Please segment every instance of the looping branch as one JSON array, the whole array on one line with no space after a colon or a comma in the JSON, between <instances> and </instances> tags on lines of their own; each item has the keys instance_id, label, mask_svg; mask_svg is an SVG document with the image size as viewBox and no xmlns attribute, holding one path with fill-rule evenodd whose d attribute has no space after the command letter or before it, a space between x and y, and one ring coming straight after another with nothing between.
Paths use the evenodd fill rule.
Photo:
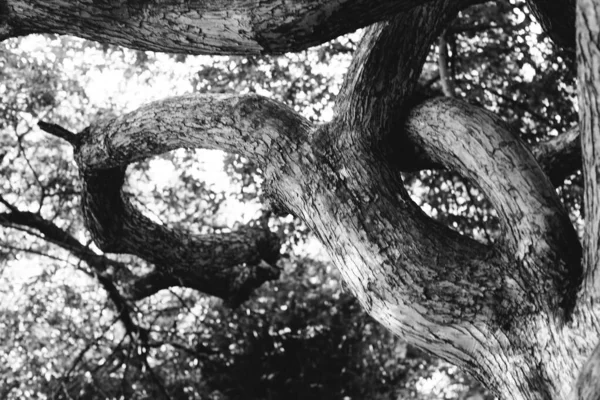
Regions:
<instances>
[{"instance_id":1,"label":"looping branch","mask_svg":"<svg viewBox=\"0 0 600 400\"><path fill-rule=\"evenodd\" d=\"M410 101L426 57L432 44L443 30L452 20L458 11L475 1L447 1L439 0L424 4L408 12L399 14L390 20L373 25L367 29L358 47L336 102L339 120L349 127L368 127L360 130L360 136L350 138L351 140L370 141L374 143L389 143L389 139L404 116L397 113ZM347 132L356 132L352 128ZM427 25L427 30L420 29Z\"/></svg>"},{"instance_id":2,"label":"looping branch","mask_svg":"<svg viewBox=\"0 0 600 400\"><path fill-rule=\"evenodd\" d=\"M75 150L75 157L80 168L83 181L82 203L86 224L96 244L105 252L133 254L155 265L155 271L127 287L132 298L140 299L168 286L185 286L225 299L234 306L245 300L256 287L280 276L275 264L279 257L280 243L278 237L266 228L245 228L234 232L209 235L193 235L186 231L171 229L152 221L143 215L121 193L126 167L129 163L182 147L210 148L236 152L254 160L264 171L281 170L289 165L285 159L286 155L301 149L310 125L289 108L259 96L202 96L195 95L174 98L150 104L124 116L90 126L79 135L81 139Z\"/></svg>"},{"instance_id":3,"label":"looping branch","mask_svg":"<svg viewBox=\"0 0 600 400\"><path fill-rule=\"evenodd\" d=\"M76 162L83 171L104 169L121 166L180 148L196 148L217 149L240 154L252 160L262 167L276 163L282 164L284 160L271 158L270 153L274 148L288 147L293 150L305 141L311 126L309 122L287 106L257 95L199 95L195 94L170 98L148 104L128 114L90 126L80 133L81 139L80 146L75 153Z\"/></svg>"},{"instance_id":4,"label":"looping branch","mask_svg":"<svg viewBox=\"0 0 600 400\"><path fill-rule=\"evenodd\" d=\"M230 233L203 235L194 235L186 231L168 228L152 221L140 213L121 193L125 174L123 168L112 168L107 170L90 171L83 173L84 184L82 198L84 218L95 242L104 252L133 254L155 265L155 272L133 282L129 290L133 299L139 299L171 286L189 287L225 299L233 304L238 304L247 299L251 291L266 281L276 279L280 271L274 266L279 257L280 243L279 238L268 230L249 228Z\"/></svg>"},{"instance_id":5,"label":"looping branch","mask_svg":"<svg viewBox=\"0 0 600 400\"><path fill-rule=\"evenodd\" d=\"M524 144L513 135L497 117L490 113L461 101L449 98L437 98L419 105L410 112L406 127L409 139L427 152L433 160L460 173L480 186L492 203L502 222L505 242L509 251L523 268L521 274L532 287L554 287L549 293L539 293L552 307L558 298L563 306L571 308L575 300L574 296L581 279L581 247L573 227L550 182ZM548 282L548 285L539 285L540 281Z\"/></svg>"}]
</instances>

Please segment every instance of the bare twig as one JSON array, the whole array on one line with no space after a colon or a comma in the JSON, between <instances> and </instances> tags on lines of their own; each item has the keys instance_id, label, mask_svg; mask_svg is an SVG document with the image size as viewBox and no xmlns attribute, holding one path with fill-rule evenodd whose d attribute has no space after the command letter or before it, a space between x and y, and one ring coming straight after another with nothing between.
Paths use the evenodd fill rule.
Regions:
<instances>
[{"instance_id":1,"label":"bare twig","mask_svg":"<svg viewBox=\"0 0 600 400\"><path fill-rule=\"evenodd\" d=\"M75 147L80 143L80 137L76 134L56 124L48 123L43 121L39 121L38 125L42 130L55 136L65 140Z\"/></svg>"},{"instance_id":2,"label":"bare twig","mask_svg":"<svg viewBox=\"0 0 600 400\"><path fill-rule=\"evenodd\" d=\"M447 37L448 33L445 29L441 35L440 34L438 45L439 52L438 63L440 79L443 92L445 96L450 97L454 97L455 94L453 82L453 78L450 73L448 66L448 48Z\"/></svg>"}]
</instances>

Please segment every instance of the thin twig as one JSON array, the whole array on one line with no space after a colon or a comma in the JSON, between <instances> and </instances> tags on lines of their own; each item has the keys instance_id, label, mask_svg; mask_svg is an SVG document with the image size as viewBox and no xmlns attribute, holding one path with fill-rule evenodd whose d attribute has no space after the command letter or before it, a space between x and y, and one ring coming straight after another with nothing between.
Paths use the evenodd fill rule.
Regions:
<instances>
[{"instance_id":1,"label":"thin twig","mask_svg":"<svg viewBox=\"0 0 600 400\"><path fill-rule=\"evenodd\" d=\"M39 128L48 133L65 140L75 147L79 145L80 141L80 136L56 124L48 123L43 121L39 121L38 124Z\"/></svg>"}]
</instances>

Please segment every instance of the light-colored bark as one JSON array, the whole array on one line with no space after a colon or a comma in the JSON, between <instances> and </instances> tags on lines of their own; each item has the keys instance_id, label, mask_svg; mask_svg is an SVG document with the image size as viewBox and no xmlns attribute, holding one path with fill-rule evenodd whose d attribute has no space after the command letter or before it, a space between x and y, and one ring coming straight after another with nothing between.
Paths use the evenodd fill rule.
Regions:
<instances>
[{"instance_id":1,"label":"light-colored bark","mask_svg":"<svg viewBox=\"0 0 600 400\"><path fill-rule=\"evenodd\" d=\"M82 1L37 0L33 1L17 0L0 0L0 39L31 33L50 33L69 34L93 40L144 50L192 54L240 54L281 53L301 50L314 45L323 43L336 37L410 9L424 2L416 0L301 0L286 2L275 0L262 1L254 0L233 1L229 0L188 0L175 2L130 0Z\"/></svg>"},{"instance_id":2,"label":"light-colored bark","mask_svg":"<svg viewBox=\"0 0 600 400\"><path fill-rule=\"evenodd\" d=\"M440 77L440 81L444 95L448 97L455 97L453 78L449 66L448 43L447 38L449 34L447 30L444 30L440 36L438 42L438 68Z\"/></svg>"},{"instance_id":3,"label":"light-colored bark","mask_svg":"<svg viewBox=\"0 0 600 400\"><path fill-rule=\"evenodd\" d=\"M600 294L600 96L600 6L597 2L589 0L579 0L577 11L577 43L578 83L580 110L580 124L583 160L584 190L584 202L586 221L584 236L584 265L586 269L586 286L591 297L598 298Z\"/></svg>"},{"instance_id":4,"label":"light-colored bark","mask_svg":"<svg viewBox=\"0 0 600 400\"><path fill-rule=\"evenodd\" d=\"M187 95L151 103L123 116L93 125L79 134L79 144L76 151L77 162L84 171L122 166L158 154L182 147L197 147L235 152L253 160L261 166L278 163L277 167L282 166L283 160L273 159L271 153L274 147L286 146L290 148L290 152L297 149L298 144L306 141L310 127L309 123L290 108L269 99L254 95L241 96L227 95Z\"/></svg>"},{"instance_id":5,"label":"light-colored bark","mask_svg":"<svg viewBox=\"0 0 600 400\"><path fill-rule=\"evenodd\" d=\"M357 49L336 102L337 118L348 127L344 132L359 135L349 140L363 141L383 147L388 147L404 116L402 111L410 102L424 62L432 44L446 26L466 4L451 0L441 0L423 5L408 12L397 15L389 21L378 23L368 28ZM419 28L423 26L428 26L427 31Z\"/></svg>"},{"instance_id":6,"label":"light-colored bark","mask_svg":"<svg viewBox=\"0 0 600 400\"><path fill-rule=\"evenodd\" d=\"M518 269L523 269L517 274L532 293L539 290L533 297L543 302L537 305L549 311L556 310L569 313L574 304L581 274L581 253L579 241L571 223L550 182L525 145L494 115L458 100L447 98L438 98L422 104L411 111L406 127L410 140L429 153L435 161L460 174L477 184L488 197L498 214L502 224L504 242Z\"/></svg>"}]
</instances>

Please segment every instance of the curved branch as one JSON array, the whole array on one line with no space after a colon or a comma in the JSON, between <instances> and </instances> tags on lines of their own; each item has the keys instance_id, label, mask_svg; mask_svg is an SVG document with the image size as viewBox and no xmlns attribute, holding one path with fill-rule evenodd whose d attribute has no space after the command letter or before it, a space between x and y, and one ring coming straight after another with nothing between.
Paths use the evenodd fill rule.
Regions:
<instances>
[{"instance_id":1,"label":"curved branch","mask_svg":"<svg viewBox=\"0 0 600 400\"><path fill-rule=\"evenodd\" d=\"M310 126L309 122L289 108L279 103L257 95L187 95L154 102L122 116L90 126L78 135L80 139L79 145L75 148L75 158L80 168L85 171L103 169L121 166L182 147L216 149L240 154L252 160L262 167L278 162L282 165L282 160L271 159L270 154L273 148L287 147L295 148L306 139Z\"/></svg>"},{"instance_id":2,"label":"curved branch","mask_svg":"<svg viewBox=\"0 0 600 400\"><path fill-rule=\"evenodd\" d=\"M581 270L580 263L581 249L576 233L550 182L523 143L507 129L501 121L491 113L452 98L439 98L425 102L411 111L406 126L410 140L429 153L432 159L460 173L479 185L494 206L502 222L505 242L511 254L522 268L520 273L531 288L540 288L540 281L548 282L535 296L549 302L550 309L554 308L556 301L561 300L563 306L572 307L576 290L580 284Z\"/></svg>"},{"instance_id":3,"label":"curved branch","mask_svg":"<svg viewBox=\"0 0 600 400\"><path fill-rule=\"evenodd\" d=\"M83 172L82 204L86 225L99 248L106 252L133 254L155 265L156 271L131 282L129 290L134 299L141 299L167 287L176 286L190 287L208 294L222 298L235 305L245 301L254 289L266 281L278 278L279 270L274 266L279 257L280 243L278 237L267 229L247 228L230 233L195 235L183 230L172 229L151 221L135 208L121 193L126 170L118 168Z\"/></svg>"},{"instance_id":4,"label":"curved branch","mask_svg":"<svg viewBox=\"0 0 600 400\"><path fill-rule=\"evenodd\" d=\"M551 139L537 143L529 147L533 155L540 166L555 187L560 186L566 178L573 174L582 167L581 145L579 127L575 127ZM431 158L430 154L415 143L407 140L403 149L400 149L402 156L398 156L395 164L402 172L410 172L427 169L442 169L445 167L437 161ZM412 121L406 121L410 125Z\"/></svg>"},{"instance_id":5,"label":"curved branch","mask_svg":"<svg viewBox=\"0 0 600 400\"><path fill-rule=\"evenodd\" d=\"M215 235L192 235L188 232L169 228L154 222L142 215L122 194L126 166L132 162L182 147L214 148L239 153L255 161L269 177L271 172L289 169L295 163L288 160L307 150L306 141L310 124L292 110L276 102L257 96L207 96L191 95L155 102L123 116L88 127L78 136L80 140L75 149L75 157L81 171L84 183L82 198L85 222L95 242L103 251L136 255L155 265L156 271L133 283L130 288L133 298L142 298L168 286L186 286L226 299L234 305L246 299L252 290L266 281L277 278L280 272L274 266L279 256L280 241L268 229L246 228L234 232Z\"/></svg>"},{"instance_id":6,"label":"curved branch","mask_svg":"<svg viewBox=\"0 0 600 400\"><path fill-rule=\"evenodd\" d=\"M579 0L577 4L577 55L579 102L580 106L579 117L583 158L584 196L584 203L586 223L584 230L584 267L586 271L586 288L589 296L597 299L600 295L600 147L600 99L598 95L600 91L600 7L596 1L588 0Z\"/></svg>"},{"instance_id":7,"label":"curved branch","mask_svg":"<svg viewBox=\"0 0 600 400\"><path fill-rule=\"evenodd\" d=\"M290 2L279 0L208 1L188 0L173 2L152 2L135 0L81 1L68 2L53 0L2 0L1 4L0 39L32 33L51 33L66 34L136 49L189 54L250 54L269 53L274 54L300 50L319 44L422 4L420 0L302 0Z\"/></svg>"},{"instance_id":8,"label":"curved branch","mask_svg":"<svg viewBox=\"0 0 600 400\"><path fill-rule=\"evenodd\" d=\"M339 96L335 101L339 120L351 128L347 130L350 135L358 130L351 127L369 127L365 130L360 128L360 136L355 139L379 143L395 132L403 117L398 111L403 109L410 100L429 50L442 31L451 21L459 10L475 2L443 0L438 0L423 5L408 12L399 14L389 21L377 24L367 29L359 45L347 74Z\"/></svg>"}]
</instances>

